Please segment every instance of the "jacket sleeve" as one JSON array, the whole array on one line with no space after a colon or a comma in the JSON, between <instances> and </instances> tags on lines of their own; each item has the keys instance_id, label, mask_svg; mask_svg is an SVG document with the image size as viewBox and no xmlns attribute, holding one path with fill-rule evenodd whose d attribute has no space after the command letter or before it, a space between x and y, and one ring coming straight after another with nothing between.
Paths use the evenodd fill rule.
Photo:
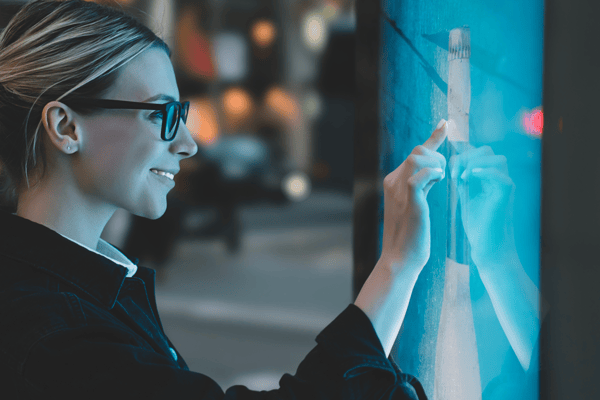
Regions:
<instances>
[{"instance_id":1,"label":"jacket sleeve","mask_svg":"<svg viewBox=\"0 0 600 400\"><path fill-rule=\"evenodd\" d=\"M238 384L224 390L213 380L206 375L179 368L171 359L151 350L139 346L127 331L116 327L83 325L79 327L59 330L44 336L32 346L24 363L20 368L21 383L13 385L19 392L14 398L111 399L116 398L226 400L298 400L340 399L426 400L421 384L413 376L402 373L395 363L387 358L368 317L355 304L351 304L316 337L317 344L299 365L295 375L284 374L279 382L280 389L256 392Z\"/></svg>"}]
</instances>

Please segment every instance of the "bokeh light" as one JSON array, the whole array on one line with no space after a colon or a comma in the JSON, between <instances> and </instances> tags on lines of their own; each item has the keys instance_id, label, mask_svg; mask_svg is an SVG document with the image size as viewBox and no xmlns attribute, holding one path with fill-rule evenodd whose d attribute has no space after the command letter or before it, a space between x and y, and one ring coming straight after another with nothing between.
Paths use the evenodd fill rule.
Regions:
<instances>
[{"instance_id":1,"label":"bokeh light","mask_svg":"<svg viewBox=\"0 0 600 400\"><path fill-rule=\"evenodd\" d=\"M522 124L528 134L533 135L537 137L541 136L543 131L543 111L540 109L536 109L531 112L527 112L523 114Z\"/></svg>"},{"instance_id":2,"label":"bokeh light","mask_svg":"<svg viewBox=\"0 0 600 400\"><path fill-rule=\"evenodd\" d=\"M340 4L338 1L334 0L330 0L326 1L323 7L322 14L324 16L325 20L330 21L335 19L339 14Z\"/></svg>"},{"instance_id":3,"label":"bokeh light","mask_svg":"<svg viewBox=\"0 0 600 400\"><path fill-rule=\"evenodd\" d=\"M308 48L315 51L322 51L327 41L328 33L325 19L322 14L314 12L306 14L303 20L302 29L302 37L305 44Z\"/></svg>"},{"instance_id":4,"label":"bokeh light","mask_svg":"<svg viewBox=\"0 0 600 400\"><path fill-rule=\"evenodd\" d=\"M238 131L243 128L245 123L249 121L254 109L254 102L250 94L245 89L236 86L225 90L222 96L222 107L224 118L224 125L225 131L230 132Z\"/></svg>"},{"instance_id":5,"label":"bokeh light","mask_svg":"<svg viewBox=\"0 0 600 400\"><path fill-rule=\"evenodd\" d=\"M252 39L258 46L263 47L267 47L271 45L274 41L277 35L277 31L272 21L266 20L257 20L252 26L251 31L251 35Z\"/></svg>"},{"instance_id":6,"label":"bokeh light","mask_svg":"<svg viewBox=\"0 0 600 400\"><path fill-rule=\"evenodd\" d=\"M194 99L190 99L190 106L186 125L195 140L199 143L205 145L209 145L215 142L219 135L219 129L218 116L216 108L208 98L198 98Z\"/></svg>"},{"instance_id":7,"label":"bokeh light","mask_svg":"<svg viewBox=\"0 0 600 400\"><path fill-rule=\"evenodd\" d=\"M293 201L300 201L304 200L309 196L311 191L311 187L310 180L307 175L302 172L298 171L291 173L283 179L282 184L282 188L284 192L289 199Z\"/></svg>"},{"instance_id":8,"label":"bokeh light","mask_svg":"<svg viewBox=\"0 0 600 400\"><path fill-rule=\"evenodd\" d=\"M239 87L234 87L225 91L223 95L223 104L225 113L229 116L236 118L245 118L251 113L253 105L252 100L247 91Z\"/></svg>"},{"instance_id":9,"label":"bokeh light","mask_svg":"<svg viewBox=\"0 0 600 400\"><path fill-rule=\"evenodd\" d=\"M268 109L279 117L282 118L288 122L292 121L299 117L300 113L300 109L297 98L280 87L275 86L268 90L265 97L265 103Z\"/></svg>"}]
</instances>

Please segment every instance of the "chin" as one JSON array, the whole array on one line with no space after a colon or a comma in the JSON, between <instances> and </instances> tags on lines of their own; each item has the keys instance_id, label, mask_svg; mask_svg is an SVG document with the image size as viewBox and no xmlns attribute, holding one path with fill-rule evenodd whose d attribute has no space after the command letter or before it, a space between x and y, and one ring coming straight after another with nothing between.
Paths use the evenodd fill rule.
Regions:
<instances>
[{"instance_id":1,"label":"chin","mask_svg":"<svg viewBox=\"0 0 600 400\"><path fill-rule=\"evenodd\" d=\"M156 220L163 216L165 212L166 211L163 211L159 213L154 213L147 215L140 215L143 217L148 218L146 219Z\"/></svg>"},{"instance_id":2,"label":"chin","mask_svg":"<svg viewBox=\"0 0 600 400\"><path fill-rule=\"evenodd\" d=\"M148 219L155 220L161 217L165 214L167 207L166 197L162 202L158 203L154 203L140 202L132 207L128 210L131 214Z\"/></svg>"},{"instance_id":3,"label":"chin","mask_svg":"<svg viewBox=\"0 0 600 400\"><path fill-rule=\"evenodd\" d=\"M153 220L155 220L161 217L165 214L166 210L166 205L162 208L158 208L158 207L151 210L148 210L145 214L140 216Z\"/></svg>"}]
</instances>

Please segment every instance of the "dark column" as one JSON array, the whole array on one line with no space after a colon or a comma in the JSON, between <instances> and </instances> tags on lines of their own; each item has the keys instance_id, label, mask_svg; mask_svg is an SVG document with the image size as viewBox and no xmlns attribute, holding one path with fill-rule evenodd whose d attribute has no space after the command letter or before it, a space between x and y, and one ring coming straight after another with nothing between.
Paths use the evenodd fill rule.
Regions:
<instances>
[{"instance_id":1,"label":"dark column","mask_svg":"<svg viewBox=\"0 0 600 400\"><path fill-rule=\"evenodd\" d=\"M357 297L360 290L377 262L378 252L378 213L379 195L378 190L379 172L379 68L380 23L379 10L381 0L356 0L356 102L354 148L354 196L353 219L353 257L354 261L353 278L353 300Z\"/></svg>"},{"instance_id":2,"label":"dark column","mask_svg":"<svg viewBox=\"0 0 600 400\"><path fill-rule=\"evenodd\" d=\"M598 113L600 106L600 54L598 50L598 21L600 2L586 0L547 0L545 25L544 124L542 155L542 217L541 284L542 296L550 303L550 310L543 324L540 341L540 399L600 399L600 386L597 379L600 374L600 270L597 253L600 240L600 139Z\"/></svg>"}]
</instances>

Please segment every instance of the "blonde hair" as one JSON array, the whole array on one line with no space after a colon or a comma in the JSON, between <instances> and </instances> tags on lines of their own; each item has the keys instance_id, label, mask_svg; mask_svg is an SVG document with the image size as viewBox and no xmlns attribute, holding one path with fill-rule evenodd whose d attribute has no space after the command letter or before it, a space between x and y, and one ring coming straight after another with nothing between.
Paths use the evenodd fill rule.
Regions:
<instances>
[{"instance_id":1,"label":"blonde hair","mask_svg":"<svg viewBox=\"0 0 600 400\"><path fill-rule=\"evenodd\" d=\"M77 104L77 98L99 98L112 87L122 67L141 53L152 47L159 47L171 56L169 47L147 27L133 17L113 8L81 0L35 0L24 5L11 20L0 36L0 178L4 184L3 193L6 202L14 206L18 200L18 190L25 182L29 188L29 173L41 164L40 179L44 176L47 166L44 143L40 136L42 125L40 116L44 106L50 101L71 100L70 104ZM90 115L95 110L74 106L75 111Z\"/></svg>"}]
</instances>

